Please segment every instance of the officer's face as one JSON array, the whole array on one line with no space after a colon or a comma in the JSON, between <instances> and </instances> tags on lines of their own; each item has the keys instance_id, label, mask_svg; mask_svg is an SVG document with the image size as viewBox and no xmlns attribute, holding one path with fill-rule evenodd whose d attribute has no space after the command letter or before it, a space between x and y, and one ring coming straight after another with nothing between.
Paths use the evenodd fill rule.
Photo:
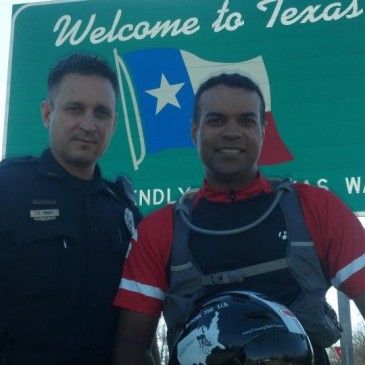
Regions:
<instances>
[{"instance_id":1,"label":"officer's face","mask_svg":"<svg viewBox=\"0 0 365 365\"><path fill-rule=\"evenodd\" d=\"M205 177L211 186L225 189L230 188L235 189L243 187L255 179L257 172L257 161L259 157L265 133L265 127L260 122L260 112L261 102L257 93L240 88L233 88L222 85L218 85L203 92L199 104L200 108L199 125L192 123L191 131L201 159L205 167Z\"/></svg>"},{"instance_id":2,"label":"officer's face","mask_svg":"<svg viewBox=\"0 0 365 365\"><path fill-rule=\"evenodd\" d=\"M107 147L116 126L116 115L115 111L116 97L111 82L107 79L97 76L73 74L66 74L59 84L52 93L52 100L43 102L42 107L42 115L45 126L49 129L50 147L55 157L71 174L84 179L92 179L95 163Z\"/></svg>"}]
</instances>

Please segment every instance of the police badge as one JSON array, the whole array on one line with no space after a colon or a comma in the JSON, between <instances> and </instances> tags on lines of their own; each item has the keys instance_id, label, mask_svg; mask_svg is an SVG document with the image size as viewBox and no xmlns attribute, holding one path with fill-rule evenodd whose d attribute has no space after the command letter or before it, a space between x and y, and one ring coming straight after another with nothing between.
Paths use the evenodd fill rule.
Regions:
<instances>
[{"instance_id":1,"label":"police badge","mask_svg":"<svg viewBox=\"0 0 365 365\"><path fill-rule=\"evenodd\" d=\"M124 212L124 220L126 225L128 229L131 234L132 237L135 231L135 227L133 214L129 208L126 208Z\"/></svg>"}]
</instances>

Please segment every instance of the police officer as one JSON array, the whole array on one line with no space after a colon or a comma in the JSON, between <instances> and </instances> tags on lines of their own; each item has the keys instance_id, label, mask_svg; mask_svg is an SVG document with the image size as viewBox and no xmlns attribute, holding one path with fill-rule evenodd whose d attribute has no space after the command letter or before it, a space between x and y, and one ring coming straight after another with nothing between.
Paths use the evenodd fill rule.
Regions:
<instances>
[{"instance_id":1,"label":"police officer","mask_svg":"<svg viewBox=\"0 0 365 365\"><path fill-rule=\"evenodd\" d=\"M2 364L23 365L56 365L109 364L116 323L116 312L111 303L118 287L120 275L129 240L142 215L118 185L103 179L97 161L106 149L115 130L117 121L116 106L118 83L116 75L104 59L90 55L76 54L59 61L49 73L47 99L42 103L41 112L44 125L48 128L50 147L39 158L29 157L6 159L0 163L0 322Z\"/></svg>"}]
</instances>

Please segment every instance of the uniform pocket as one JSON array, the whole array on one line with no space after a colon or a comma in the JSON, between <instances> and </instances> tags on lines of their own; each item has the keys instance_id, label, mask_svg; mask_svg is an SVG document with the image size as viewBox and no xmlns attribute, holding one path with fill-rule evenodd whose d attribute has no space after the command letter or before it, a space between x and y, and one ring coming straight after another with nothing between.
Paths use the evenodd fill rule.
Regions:
<instances>
[{"instance_id":1,"label":"uniform pocket","mask_svg":"<svg viewBox=\"0 0 365 365\"><path fill-rule=\"evenodd\" d=\"M130 237L124 231L119 228L112 230L111 234L110 235L112 251L120 255L124 258L127 252L128 247L129 245Z\"/></svg>"},{"instance_id":2,"label":"uniform pocket","mask_svg":"<svg viewBox=\"0 0 365 365\"><path fill-rule=\"evenodd\" d=\"M67 270L68 257L72 254L70 251L75 243L75 233L71 225L57 224L49 222L36 222L33 224L21 227L17 233L14 268L14 279L19 289L19 294L23 296L46 296L64 289L60 275L63 270Z\"/></svg>"}]
</instances>

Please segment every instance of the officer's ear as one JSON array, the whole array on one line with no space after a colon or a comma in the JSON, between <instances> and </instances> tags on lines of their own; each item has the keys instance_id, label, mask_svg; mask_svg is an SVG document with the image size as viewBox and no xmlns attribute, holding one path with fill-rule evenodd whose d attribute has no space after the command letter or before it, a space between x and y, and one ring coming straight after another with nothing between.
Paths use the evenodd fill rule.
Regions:
<instances>
[{"instance_id":1,"label":"officer's ear","mask_svg":"<svg viewBox=\"0 0 365 365\"><path fill-rule=\"evenodd\" d=\"M41 105L41 114L43 123L46 128L49 128L50 122L50 117L53 107L52 108L52 103L48 100L44 100Z\"/></svg>"}]
</instances>

